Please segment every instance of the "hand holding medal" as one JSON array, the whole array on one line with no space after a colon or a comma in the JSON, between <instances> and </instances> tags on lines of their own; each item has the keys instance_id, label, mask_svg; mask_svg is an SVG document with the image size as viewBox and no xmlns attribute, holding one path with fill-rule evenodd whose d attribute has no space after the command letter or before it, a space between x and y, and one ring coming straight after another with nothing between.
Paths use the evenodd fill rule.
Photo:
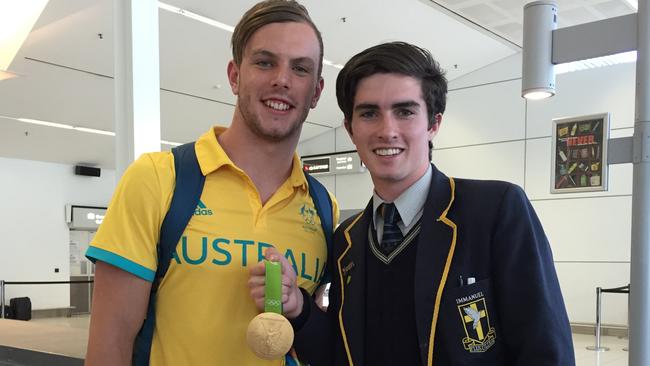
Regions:
<instances>
[{"instance_id":1,"label":"hand holding medal","mask_svg":"<svg viewBox=\"0 0 650 366\"><path fill-rule=\"evenodd\" d=\"M290 349L292 345L294 336L292 327L288 320L282 315L282 272L280 262L274 262L266 260L264 262L265 267L264 308L265 312L258 315L250 322L247 331L247 342L250 349L259 357L263 359L270 360L282 358Z\"/></svg>"}]
</instances>

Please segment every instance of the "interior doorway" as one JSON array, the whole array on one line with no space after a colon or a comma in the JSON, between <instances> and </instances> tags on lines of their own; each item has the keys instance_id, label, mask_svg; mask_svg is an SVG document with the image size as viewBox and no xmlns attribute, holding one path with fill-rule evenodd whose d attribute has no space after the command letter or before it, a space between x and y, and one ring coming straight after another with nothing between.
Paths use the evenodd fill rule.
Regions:
<instances>
[{"instance_id":1,"label":"interior doorway","mask_svg":"<svg viewBox=\"0 0 650 366\"><path fill-rule=\"evenodd\" d=\"M85 253L89 245L95 234L95 231L77 230L70 230L70 281L86 281L94 279L95 265L85 257ZM72 314L89 314L91 309L93 283L74 283L70 285L70 304Z\"/></svg>"}]
</instances>

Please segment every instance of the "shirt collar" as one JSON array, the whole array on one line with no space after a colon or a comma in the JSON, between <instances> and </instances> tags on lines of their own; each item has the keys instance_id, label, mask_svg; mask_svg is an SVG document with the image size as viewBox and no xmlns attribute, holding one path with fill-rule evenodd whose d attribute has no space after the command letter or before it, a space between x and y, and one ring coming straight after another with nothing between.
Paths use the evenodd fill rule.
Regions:
<instances>
[{"instance_id":1,"label":"shirt collar","mask_svg":"<svg viewBox=\"0 0 650 366\"><path fill-rule=\"evenodd\" d=\"M197 157L202 174L206 176L224 166L231 166L236 169L241 170L232 161L225 152L216 137L225 131L226 127L215 126L199 137L195 145L195 149ZM307 190L307 182L302 169L302 164L298 156L295 152L292 161L292 168L289 180L292 187L301 187Z\"/></svg>"},{"instance_id":2,"label":"shirt collar","mask_svg":"<svg viewBox=\"0 0 650 366\"><path fill-rule=\"evenodd\" d=\"M425 174L403 192L393 201L400 215L402 221L405 227L410 227L414 219L421 210L426 202L430 187L431 182L432 170L431 165L429 165ZM378 209L381 204L385 202L375 191L373 194L373 223L377 229L378 215Z\"/></svg>"}]
</instances>

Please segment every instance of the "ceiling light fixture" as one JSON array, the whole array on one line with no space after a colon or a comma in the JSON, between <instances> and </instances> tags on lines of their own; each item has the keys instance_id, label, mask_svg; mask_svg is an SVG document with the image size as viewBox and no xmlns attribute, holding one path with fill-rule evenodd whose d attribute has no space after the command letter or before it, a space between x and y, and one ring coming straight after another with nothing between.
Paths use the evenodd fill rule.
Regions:
<instances>
[{"instance_id":1,"label":"ceiling light fixture","mask_svg":"<svg viewBox=\"0 0 650 366\"><path fill-rule=\"evenodd\" d=\"M90 128L60 123L27 118L18 118L0 115L0 118L12 119L18 121L25 123L44 126L57 128L71 130L75 130L81 132L97 134L109 136L115 136L115 132L111 131ZM173 142L164 140L160 140L161 144L173 146L178 146L182 144L182 143Z\"/></svg>"},{"instance_id":2,"label":"ceiling light fixture","mask_svg":"<svg viewBox=\"0 0 650 366\"><path fill-rule=\"evenodd\" d=\"M74 129L74 126L71 125L52 122L39 120L24 118L19 118L5 117L7 118L11 118L21 122L45 126L58 128L65 129Z\"/></svg>"},{"instance_id":3,"label":"ceiling light fixture","mask_svg":"<svg viewBox=\"0 0 650 366\"><path fill-rule=\"evenodd\" d=\"M555 95L555 75L552 60L552 38L547 36L557 29L557 7L553 1L533 1L524 6L522 66L522 87L521 96L527 99L543 99Z\"/></svg>"},{"instance_id":4,"label":"ceiling light fixture","mask_svg":"<svg viewBox=\"0 0 650 366\"><path fill-rule=\"evenodd\" d=\"M14 73L3 70L0 69L0 81L9 79L13 78L18 77L18 75Z\"/></svg>"},{"instance_id":5,"label":"ceiling light fixture","mask_svg":"<svg viewBox=\"0 0 650 366\"><path fill-rule=\"evenodd\" d=\"M234 31L234 27L224 23L215 20L192 12L181 8L164 3L159 0L158 5L160 9L164 10L187 17L194 20L213 26L231 33L235 32ZM343 65L337 64L333 62L323 58L323 64L339 69L343 69Z\"/></svg>"},{"instance_id":6,"label":"ceiling light fixture","mask_svg":"<svg viewBox=\"0 0 650 366\"><path fill-rule=\"evenodd\" d=\"M227 31L231 33L234 31L234 27L200 15L165 3L159 1L158 6L159 8L170 12L179 14L184 16L198 21L221 29Z\"/></svg>"},{"instance_id":7,"label":"ceiling light fixture","mask_svg":"<svg viewBox=\"0 0 650 366\"><path fill-rule=\"evenodd\" d=\"M74 129L78 131L91 133L105 135L111 136L115 136L115 133L111 131L102 130L89 128L81 127L76 127L75 125Z\"/></svg>"},{"instance_id":8,"label":"ceiling light fixture","mask_svg":"<svg viewBox=\"0 0 650 366\"><path fill-rule=\"evenodd\" d=\"M523 95L524 98L532 100L540 100L548 98L554 95L554 94L548 91L530 91Z\"/></svg>"},{"instance_id":9,"label":"ceiling light fixture","mask_svg":"<svg viewBox=\"0 0 650 366\"><path fill-rule=\"evenodd\" d=\"M324 59L323 60L323 64L339 69L342 69L344 66L340 64L337 64L331 61Z\"/></svg>"},{"instance_id":10,"label":"ceiling light fixture","mask_svg":"<svg viewBox=\"0 0 650 366\"><path fill-rule=\"evenodd\" d=\"M29 1L22 1L12 2L11 10L5 9L0 12L0 81L18 76L15 74L7 71L7 70L48 2L47 0L33 0Z\"/></svg>"}]
</instances>

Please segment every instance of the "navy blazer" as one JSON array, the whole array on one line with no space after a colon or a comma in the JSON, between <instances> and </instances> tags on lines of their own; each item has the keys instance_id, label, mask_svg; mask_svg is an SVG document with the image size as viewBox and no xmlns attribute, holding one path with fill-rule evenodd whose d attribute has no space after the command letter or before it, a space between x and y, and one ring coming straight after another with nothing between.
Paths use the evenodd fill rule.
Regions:
<instances>
[{"instance_id":1,"label":"navy blazer","mask_svg":"<svg viewBox=\"0 0 650 366\"><path fill-rule=\"evenodd\" d=\"M488 365L565 366L575 365L570 327L554 266L551 250L540 222L521 188L509 183L448 178L433 166L432 181L421 221L422 227L417 242L414 290L417 334L422 365ZM300 360L313 365L364 365L365 293L366 276L365 259L369 226L372 222L372 200L363 212L344 221L335 232L333 249L329 255L328 265L332 275L328 312L323 312L310 300L306 306L307 321L297 330L294 343Z\"/></svg>"}]
</instances>

